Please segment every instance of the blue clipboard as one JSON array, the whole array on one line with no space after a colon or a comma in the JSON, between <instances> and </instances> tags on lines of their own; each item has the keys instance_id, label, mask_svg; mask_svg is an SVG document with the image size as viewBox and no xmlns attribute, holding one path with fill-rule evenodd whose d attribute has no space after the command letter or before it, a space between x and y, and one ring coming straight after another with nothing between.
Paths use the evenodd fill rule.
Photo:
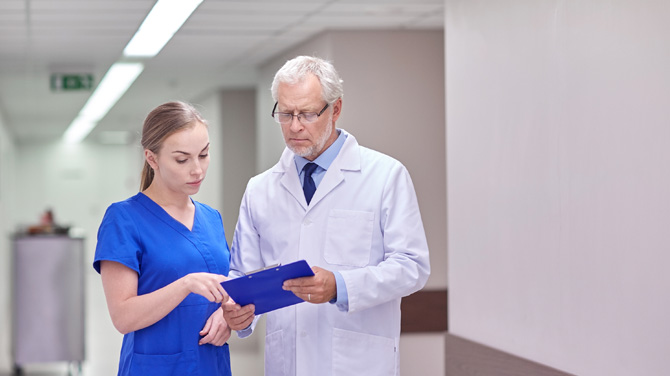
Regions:
<instances>
[{"instance_id":1,"label":"blue clipboard","mask_svg":"<svg viewBox=\"0 0 670 376\"><path fill-rule=\"evenodd\" d=\"M255 313L257 315L295 304L303 302L303 300L296 296L293 292L282 289L283 282L290 279L315 275L305 260L301 260L288 264L279 266L269 267L257 272L249 273L244 276L222 282L222 286L233 300L242 307L251 303L255 304Z\"/></svg>"}]
</instances>

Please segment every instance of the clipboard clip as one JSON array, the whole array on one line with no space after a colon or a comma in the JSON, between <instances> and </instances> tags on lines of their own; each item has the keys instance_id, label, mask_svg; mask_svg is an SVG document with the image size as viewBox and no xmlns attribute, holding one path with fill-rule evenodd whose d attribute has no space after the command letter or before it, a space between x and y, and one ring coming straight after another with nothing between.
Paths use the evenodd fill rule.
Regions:
<instances>
[{"instance_id":1,"label":"clipboard clip","mask_svg":"<svg viewBox=\"0 0 670 376\"><path fill-rule=\"evenodd\" d=\"M248 272L242 272L244 276L248 276L262 271L275 268L281 266L281 263L277 263L279 264L275 264L271 265L255 270Z\"/></svg>"}]
</instances>

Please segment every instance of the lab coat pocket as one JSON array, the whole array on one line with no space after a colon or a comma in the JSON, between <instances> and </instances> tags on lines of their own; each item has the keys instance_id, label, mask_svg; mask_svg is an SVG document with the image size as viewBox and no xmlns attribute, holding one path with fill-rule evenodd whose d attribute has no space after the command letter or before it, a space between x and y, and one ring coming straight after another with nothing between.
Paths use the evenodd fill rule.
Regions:
<instances>
[{"instance_id":1,"label":"lab coat pocket","mask_svg":"<svg viewBox=\"0 0 670 376\"><path fill-rule=\"evenodd\" d=\"M395 345L395 340L391 338L356 332L336 328L333 329L332 358L333 376L348 375L364 375L368 376L381 375L395 375L396 370L397 349Z\"/></svg>"},{"instance_id":2,"label":"lab coat pocket","mask_svg":"<svg viewBox=\"0 0 670 376\"><path fill-rule=\"evenodd\" d=\"M266 335L265 346L265 375L281 376L285 375L284 353L285 347L283 344L283 334L282 330Z\"/></svg>"},{"instance_id":3,"label":"lab coat pocket","mask_svg":"<svg viewBox=\"0 0 670 376\"><path fill-rule=\"evenodd\" d=\"M345 210L331 210L329 213L326 234L326 241L324 251L324 258L329 264L358 267L363 267L369 264L372 244L372 240L374 217L374 212L369 212Z\"/></svg>"},{"instance_id":4,"label":"lab coat pocket","mask_svg":"<svg viewBox=\"0 0 670 376\"><path fill-rule=\"evenodd\" d=\"M130 368L130 374L137 375L158 375L165 376L172 375L176 376L189 375L193 376L198 375L196 367L196 358L194 350L190 350L174 354L165 355L133 353L132 362Z\"/></svg>"}]
</instances>

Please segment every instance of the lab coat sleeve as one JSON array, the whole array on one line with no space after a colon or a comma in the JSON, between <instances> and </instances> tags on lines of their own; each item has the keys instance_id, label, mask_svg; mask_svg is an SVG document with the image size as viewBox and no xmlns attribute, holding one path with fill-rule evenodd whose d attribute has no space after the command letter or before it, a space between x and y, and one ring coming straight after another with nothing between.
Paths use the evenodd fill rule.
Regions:
<instances>
[{"instance_id":1,"label":"lab coat sleeve","mask_svg":"<svg viewBox=\"0 0 670 376\"><path fill-rule=\"evenodd\" d=\"M257 229L255 228L251 209L249 188L250 182L244 195L241 202L238 220L234 233L232 244L231 257L231 273L235 276L241 276L246 272L264 267L260 252L260 238Z\"/></svg>"},{"instance_id":2,"label":"lab coat sleeve","mask_svg":"<svg viewBox=\"0 0 670 376\"><path fill-rule=\"evenodd\" d=\"M425 284L430 273L429 253L416 195L409 173L401 163L396 161L384 186L379 220L383 235L384 259L380 264L352 270L340 271L347 287L349 302L349 312L355 312L406 296L421 289Z\"/></svg>"},{"instance_id":3,"label":"lab coat sleeve","mask_svg":"<svg viewBox=\"0 0 670 376\"><path fill-rule=\"evenodd\" d=\"M258 233L255 228L253 222L249 200L249 184L242 200L237 224L235 229L232 243L231 258L231 268L230 273L231 277L238 277L251 270L256 270L263 267L260 252L260 242ZM251 335L260 317L257 315L250 327L237 331L238 337L243 338L247 337Z\"/></svg>"}]
</instances>

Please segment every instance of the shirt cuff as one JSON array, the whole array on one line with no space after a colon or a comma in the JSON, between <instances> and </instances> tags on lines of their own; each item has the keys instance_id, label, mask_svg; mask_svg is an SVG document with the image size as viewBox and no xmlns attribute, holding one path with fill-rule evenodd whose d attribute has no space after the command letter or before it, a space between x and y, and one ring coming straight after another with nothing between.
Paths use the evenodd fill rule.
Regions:
<instances>
[{"instance_id":1,"label":"shirt cuff","mask_svg":"<svg viewBox=\"0 0 670 376\"><path fill-rule=\"evenodd\" d=\"M336 283L337 294L336 298L330 301L331 304L335 304L340 311L347 312L349 307L348 304L348 294L347 290L346 285L342 276L338 271L334 271L333 273L335 277Z\"/></svg>"},{"instance_id":2,"label":"shirt cuff","mask_svg":"<svg viewBox=\"0 0 670 376\"><path fill-rule=\"evenodd\" d=\"M241 338L245 338L249 336L253 333L253 327L252 329L253 324L252 322L247 328L240 330L237 331L238 337Z\"/></svg>"}]
</instances>

